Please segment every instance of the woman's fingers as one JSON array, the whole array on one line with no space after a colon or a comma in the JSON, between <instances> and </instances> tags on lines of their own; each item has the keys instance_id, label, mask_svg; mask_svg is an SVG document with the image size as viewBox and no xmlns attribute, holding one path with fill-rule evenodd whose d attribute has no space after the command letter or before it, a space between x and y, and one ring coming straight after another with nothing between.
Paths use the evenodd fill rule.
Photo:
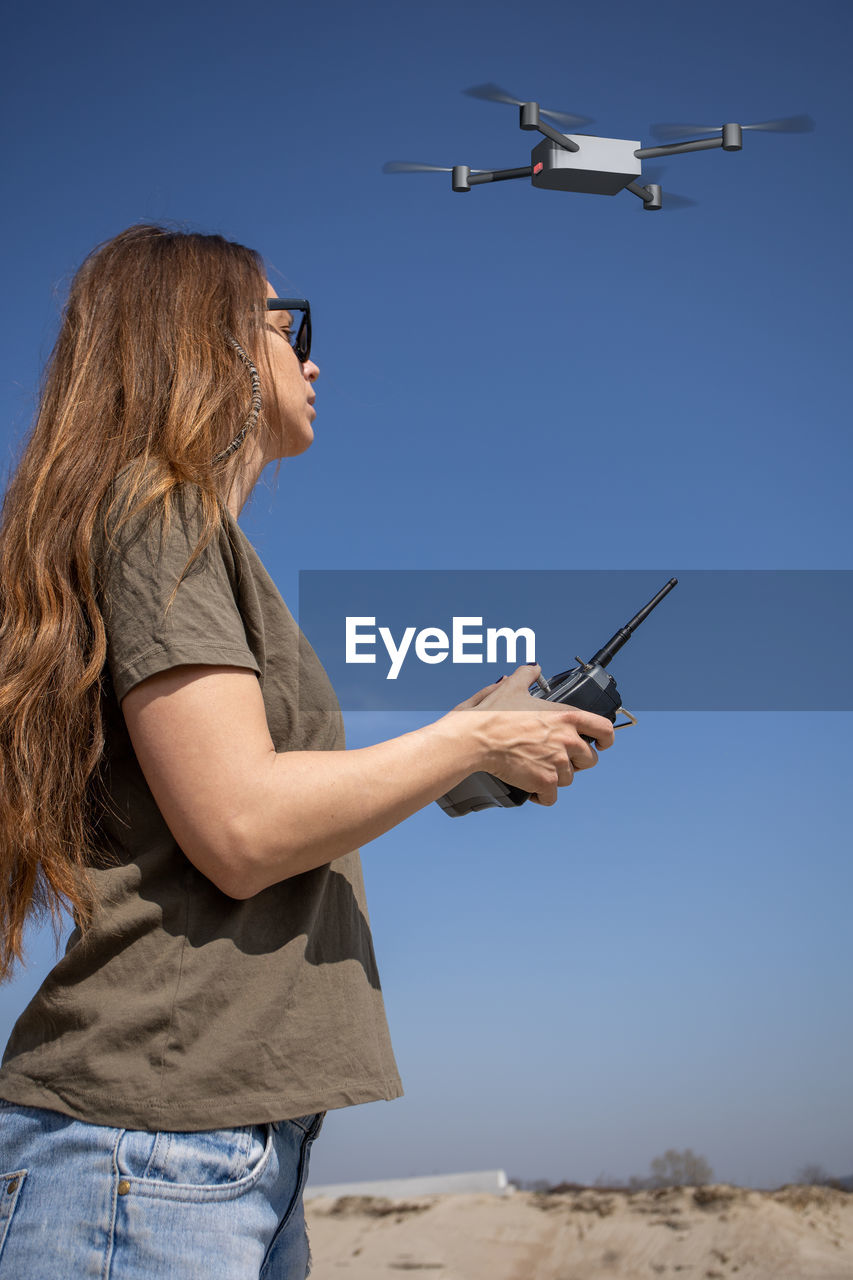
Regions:
<instances>
[{"instance_id":1,"label":"woman's fingers","mask_svg":"<svg viewBox=\"0 0 853 1280\"><path fill-rule=\"evenodd\" d=\"M575 772L591 769L599 761L594 743L601 749L609 748L613 740L613 726L608 719L585 710L531 696L529 690L540 671L539 664L523 664L510 674L479 690L455 708L457 712L478 711L477 719L483 714L482 733L490 757L487 771L529 792L539 804L555 804L560 788L571 785Z\"/></svg>"},{"instance_id":2,"label":"woman's fingers","mask_svg":"<svg viewBox=\"0 0 853 1280\"><path fill-rule=\"evenodd\" d=\"M580 771L591 768L598 762L598 755L592 744L586 743L582 738L577 748L570 749L569 758L575 771Z\"/></svg>"},{"instance_id":3,"label":"woman's fingers","mask_svg":"<svg viewBox=\"0 0 853 1280\"><path fill-rule=\"evenodd\" d=\"M608 749L614 741L613 724L603 716L566 704L550 702L546 699L533 698L528 691L530 685L537 679L541 669L537 663L520 665L508 676L474 695L475 701L469 700L470 705L477 706L485 702L487 706L496 708L508 706L527 709L538 707L547 713L560 715L572 724L578 734L591 738L600 749ZM593 750L579 757L579 767L591 767L597 762L597 756Z\"/></svg>"},{"instance_id":4,"label":"woman's fingers","mask_svg":"<svg viewBox=\"0 0 853 1280\"><path fill-rule=\"evenodd\" d=\"M593 741L586 744L595 756L593 744L600 749L606 749L613 745L614 739L614 728L612 722L598 714L564 705L563 709L570 713L569 719L577 732L584 739L589 738Z\"/></svg>"},{"instance_id":5,"label":"woman's fingers","mask_svg":"<svg viewBox=\"0 0 853 1280\"><path fill-rule=\"evenodd\" d=\"M476 708L483 700L496 690L498 686L506 677L502 676L496 681L479 690L452 709L456 711Z\"/></svg>"},{"instance_id":6,"label":"woman's fingers","mask_svg":"<svg viewBox=\"0 0 853 1280\"><path fill-rule=\"evenodd\" d=\"M540 786L537 790L531 793L531 800L544 806L550 806L556 803L558 796L558 786L570 784L571 778L568 779L568 783L564 783L560 781L560 776L565 777L565 771L561 769L557 769L558 777L556 782Z\"/></svg>"},{"instance_id":7,"label":"woman's fingers","mask_svg":"<svg viewBox=\"0 0 853 1280\"><path fill-rule=\"evenodd\" d=\"M558 789L572 784L574 770L570 762L567 760L558 764L556 768L556 779L554 783L540 788L535 792L531 793L531 797L535 802L546 806L550 806L556 803L558 796Z\"/></svg>"},{"instance_id":8,"label":"woman's fingers","mask_svg":"<svg viewBox=\"0 0 853 1280\"><path fill-rule=\"evenodd\" d=\"M557 787L560 788L571 785L575 770L571 763L567 761L566 764L558 766L557 773Z\"/></svg>"}]
</instances>

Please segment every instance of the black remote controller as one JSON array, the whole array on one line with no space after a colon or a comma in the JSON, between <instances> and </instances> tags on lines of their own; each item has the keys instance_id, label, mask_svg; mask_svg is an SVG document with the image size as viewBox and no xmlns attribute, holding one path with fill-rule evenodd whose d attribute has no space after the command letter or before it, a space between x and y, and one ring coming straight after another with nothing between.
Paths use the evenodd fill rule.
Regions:
<instances>
[{"instance_id":1,"label":"black remote controller","mask_svg":"<svg viewBox=\"0 0 853 1280\"><path fill-rule=\"evenodd\" d=\"M674 577L622 628L587 663L577 657L578 666L558 674L547 681L541 680L530 688L531 695L547 701L562 703L606 717L615 725L617 715L621 712L629 718L617 728L637 722L622 706L615 680L606 670L606 666L640 624L678 582ZM437 800L444 812L453 817L491 807L518 807L529 798L530 793L485 772L478 772L469 776ZM582 735L586 741L593 741L586 735Z\"/></svg>"}]
</instances>

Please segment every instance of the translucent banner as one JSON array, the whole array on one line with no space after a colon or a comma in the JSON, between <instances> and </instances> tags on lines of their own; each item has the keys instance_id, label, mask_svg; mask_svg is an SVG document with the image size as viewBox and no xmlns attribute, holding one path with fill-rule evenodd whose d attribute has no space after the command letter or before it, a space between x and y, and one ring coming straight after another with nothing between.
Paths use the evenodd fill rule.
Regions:
<instances>
[{"instance_id":1,"label":"translucent banner","mask_svg":"<svg viewBox=\"0 0 853 1280\"><path fill-rule=\"evenodd\" d=\"M523 662L537 661L548 678L591 659L673 576L679 583L640 624L607 665L629 710L794 711L853 710L850 638L853 633L853 570L680 570L668 567L660 570L302 571L299 580L298 618L303 631L325 667L345 710L446 710Z\"/></svg>"}]
</instances>

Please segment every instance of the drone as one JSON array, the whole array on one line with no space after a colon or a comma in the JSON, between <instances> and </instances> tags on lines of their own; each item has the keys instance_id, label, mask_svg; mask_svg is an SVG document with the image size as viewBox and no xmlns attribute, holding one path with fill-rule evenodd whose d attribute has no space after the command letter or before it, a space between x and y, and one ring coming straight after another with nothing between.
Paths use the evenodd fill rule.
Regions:
<instances>
[{"instance_id":1,"label":"drone","mask_svg":"<svg viewBox=\"0 0 853 1280\"><path fill-rule=\"evenodd\" d=\"M462 91L470 97L518 106L520 129L541 133L544 139L533 148L529 165L512 169L476 170L466 165L440 166L404 161L391 161L382 166L385 173L416 172L450 172L453 192L469 192L474 185L529 177L533 186L554 190L606 195L614 195L625 189L641 199L645 211L690 206L696 201L667 192L665 201L659 181L641 182L643 160L721 147L725 151L742 151L744 130L790 133L811 132L815 123L807 114L750 124L728 123L718 126L661 123L650 127L651 136L660 139L681 139L690 134L713 135L645 147L638 141L609 138L574 132L561 132L542 118L547 117L568 130L594 123L590 118L541 108L536 101L523 102L491 82ZM648 178L658 178L661 173L646 169Z\"/></svg>"}]
</instances>

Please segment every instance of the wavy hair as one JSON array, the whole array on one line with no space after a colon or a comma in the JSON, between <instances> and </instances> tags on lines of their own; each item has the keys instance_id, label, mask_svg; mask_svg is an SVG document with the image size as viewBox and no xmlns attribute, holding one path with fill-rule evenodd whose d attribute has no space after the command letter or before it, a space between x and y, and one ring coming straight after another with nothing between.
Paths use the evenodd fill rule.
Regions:
<instances>
[{"instance_id":1,"label":"wavy hair","mask_svg":"<svg viewBox=\"0 0 853 1280\"><path fill-rule=\"evenodd\" d=\"M39 920L50 914L58 951L63 908L70 909L83 934L91 926L96 900L89 868L110 859L98 842L98 813L108 801L101 768L104 746L101 700L107 645L89 554L103 502L101 528L108 539L133 517L157 504L167 533L173 504L184 484L201 489L202 534L184 573L223 526L225 502L245 461L241 451L214 462L246 421L251 405L250 378L226 331L256 358L264 356L265 270L257 253L223 238L137 224L92 251L73 278L55 346L46 366L35 421L22 446L0 511L0 982L9 977L16 961L23 961L23 928L31 913ZM105 500L121 471L123 483ZM118 524L110 524L123 499ZM258 431L270 430L262 415Z\"/></svg>"}]
</instances>

